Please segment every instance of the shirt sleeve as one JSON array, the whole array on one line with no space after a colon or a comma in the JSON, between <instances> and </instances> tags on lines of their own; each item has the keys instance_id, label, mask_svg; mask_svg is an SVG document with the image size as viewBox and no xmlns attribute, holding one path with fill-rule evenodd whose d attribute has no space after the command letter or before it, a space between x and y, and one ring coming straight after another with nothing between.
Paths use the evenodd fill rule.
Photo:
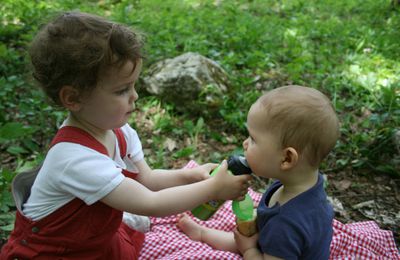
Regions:
<instances>
[{"instance_id":1,"label":"shirt sleeve","mask_svg":"<svg viewBox=\"0 0 400 260\"><path fill-rule=\"evenodd\" d=\"M141 142L137 133L133 128L128 125L130 124L125 124L121 129L123 132L126 138L127 144L127 154L132 161L133 162L137 162L143 159L144 155Z\"/></svg>"},{"instance_id":2,"label":"shirt sleeve","mask_svg":"<svg viewBox=\"0 0 400 260\"><path fill-rule=\"evenodd\" d=\"M78 144L69 143L65 143L61 146L57 145L53 147L54 151L52 153L53 158L49 159L56 161L59 166L57 170L59 174L54 174L54 183L59 183L61 188L64 192L72 194L75 197L79 198L89 205L93 204L105 196L120 184L125 177L122 173L122 170L115 165L114 161L108 157L89 148Z\"/></svg>"}]
</instances>

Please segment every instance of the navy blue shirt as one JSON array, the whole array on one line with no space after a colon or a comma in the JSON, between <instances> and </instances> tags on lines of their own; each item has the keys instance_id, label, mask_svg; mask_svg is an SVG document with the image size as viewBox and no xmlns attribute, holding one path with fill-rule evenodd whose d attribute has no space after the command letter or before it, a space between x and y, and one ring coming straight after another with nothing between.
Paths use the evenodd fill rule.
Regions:
<instances>
[{"instance_id":1,"label":"navy blue shirt","mask_svg":"<svg viewBox=\"0 0 400 260\"><path fill-rule=\"evenodd\" d=\"M328 203L326 194L323 187L323 178L320 173L316 185L280 206L278 202L272 207L267 207L273 193L282 185L279 181L275 181L264 194L257 209L257 222L259 233L258 245L262 253L285 259L303 259L324 260L329 258L329 250L333 232L332 223L334 215L332 206Z\"/></svg>"}]
</instances>

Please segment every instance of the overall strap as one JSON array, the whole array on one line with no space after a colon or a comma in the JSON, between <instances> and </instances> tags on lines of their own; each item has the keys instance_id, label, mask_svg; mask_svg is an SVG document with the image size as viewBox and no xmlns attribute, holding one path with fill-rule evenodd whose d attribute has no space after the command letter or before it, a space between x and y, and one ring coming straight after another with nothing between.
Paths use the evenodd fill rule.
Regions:
<instances>
[{"instance_id":1,"label":"overall strap","mask_svg":"<svg viewBox=\"0 0 400 260\"><path fill-rule=\"evenodd\" d=\"M58 143L65 142L80 144L95 150L107 156L108 156L107 149L96 139L86 131L77 127L69 126L65 126L60 128L50 144L50 148ZM119 146L121 158L123 159L125 157L127 149L127 144L122 130L119 128L113 130L117 138Z\"/></svg>"},{"instance_id":2,"label":"overall strap","mask_svg":"<svg viewBox=\"0 0 400 260\"><path fill-rule=\"evenodd\" d=\"M123 159L126 155L127 149L127 145L125 137L121 129L119 128L113 130L117 138L119 146L120 154L121 158Z\"/></svg>"},{"instance_id":3,"label":"overall strap","mask_svg":"<svg viewBox=\"0 0 400 260\"><path fill-rule=\"evenodd\" d=\"M80 144L95 150L107 156L108 156L108 153L106 147L86 131L77 127L69 126L65 126L61 128L60 128L50 144L50 148L58 143L65 142Z\"/></svg>"}]
</instances>

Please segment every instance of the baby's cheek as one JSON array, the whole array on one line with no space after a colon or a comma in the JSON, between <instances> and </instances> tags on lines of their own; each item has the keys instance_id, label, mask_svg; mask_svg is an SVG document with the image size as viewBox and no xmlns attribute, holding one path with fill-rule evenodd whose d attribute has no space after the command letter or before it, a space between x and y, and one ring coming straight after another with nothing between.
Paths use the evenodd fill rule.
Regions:
<instances>
[{"instance_id":1,"label":"baby's cheek","mask_svg":"<svg viewBox=\"0 0 400 260\"><path fill-rule=\"evenodd\" d=\"M256 174L258 167L257 163L254 159L253 157L249 156L247 156L246 159L248 164L252 171L252 172Z\"/></svg>"}]
</instances>

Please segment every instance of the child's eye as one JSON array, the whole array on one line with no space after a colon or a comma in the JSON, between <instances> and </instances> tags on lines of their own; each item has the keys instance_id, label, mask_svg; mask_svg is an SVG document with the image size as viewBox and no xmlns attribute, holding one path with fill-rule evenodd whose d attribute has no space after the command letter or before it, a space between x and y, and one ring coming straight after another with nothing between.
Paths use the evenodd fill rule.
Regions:
<instances>
[{"instance_id":1,"label":"child's eye","mask_svg":"<svg viewBox=\"0 0 400 260\"><path fill-rule=\"evenodd\" d=\"M129 92L129 87L127 87L121 90L116 91L115 93L118 95L123 95L128 92Z\"/></svg>"}]
</instances>

